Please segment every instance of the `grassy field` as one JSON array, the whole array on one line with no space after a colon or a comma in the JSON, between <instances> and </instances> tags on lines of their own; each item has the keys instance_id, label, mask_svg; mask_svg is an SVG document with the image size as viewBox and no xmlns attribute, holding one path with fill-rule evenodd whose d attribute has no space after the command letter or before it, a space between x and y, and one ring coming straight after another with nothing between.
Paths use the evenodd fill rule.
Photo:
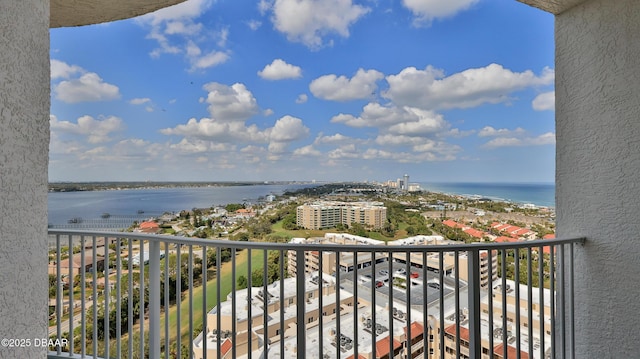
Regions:
<instances>
[{"instance_id":1,"label":"grassy field","mask_svg":"<svg viewBox=\"0 0 640 359\"><path fill-rule=\"evenodd\" d=\"M206 313L202 313L203 303L203 286L193 288L193 328L201 328L204 318L206 318ZM232 261L221 264L220 281L220 297L221 301L225 301L227 296L232 290ZM188 343L189 337L189 314L188 289L185 293L185 297L181 303L180 312L180 332L182 344ZM216 274L208 278L206 289L207 313L216 305L217 296ZM247 277L247 265L248 251L244 250L236 254L236 278L242 275ZM170 342L174 342L177 337L177 305L172 305L169 310L169 330ZM263 250L251 250L252 271L263 267ZM163 311L161 323L161 332L164 339L164 321L165 319ZM199 333L194 333L194 338Z\"/></svg>"},{"instance_id":2,"label":"grassy field","mask_svg":"<svg viewBox=\"0 0 640 359\"><path fill-rule=\"evenodd\" d=\"M306 229L294 230L287 230L282 227L283 221L278 221L272 227L272 234L289 238L300 237L304 238L317 237L323 237L327 233L336 233L336 228L325 230L310 230ZM383 241L388 241L407 237L406 231L404 229L409 225L402 223L400 225L400 230L396 231L396 235L392 238L387 237L378 232L367 232L366 237Z\"/></svg>"}]
</instances>

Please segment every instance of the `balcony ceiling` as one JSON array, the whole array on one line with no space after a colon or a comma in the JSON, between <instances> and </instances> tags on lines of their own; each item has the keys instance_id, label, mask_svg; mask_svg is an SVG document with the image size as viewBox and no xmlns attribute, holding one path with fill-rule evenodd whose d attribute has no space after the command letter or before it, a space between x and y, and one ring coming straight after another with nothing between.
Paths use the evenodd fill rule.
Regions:
<instances>
[{"instance_id":1,"label":"balcony ceiling","mask_svg":"<svg viewBox=\"0 0 640 359\"><path fill-rule=\"evenodd\" d=\"M518 0L518 1L532 6L543 10L551 13L557 15L563 12L588 0Z\"/></svg>"},{"instance_id":2,"label":"balcony ceiling","mask_svg":"<svg viewBox=\"0 0 640 359\"><path fill-rule=\"evenodd\" d=\"M157 10L162 8L180 3L186 0L50 0L50 28L78 26L93 24L125 19L137 16Z\"/></svg>"}]
</instances>

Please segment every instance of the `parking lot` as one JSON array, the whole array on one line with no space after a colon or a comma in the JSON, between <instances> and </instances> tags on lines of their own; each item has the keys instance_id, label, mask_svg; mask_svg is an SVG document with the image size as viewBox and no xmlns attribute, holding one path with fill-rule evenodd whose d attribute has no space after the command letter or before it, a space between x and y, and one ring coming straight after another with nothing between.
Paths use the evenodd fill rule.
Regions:
<instances>
[{"instance_id":1,"label":"parking lot","mask_svg":"<svg viewBox=\"0 0 640 359\"><path fill-rule=\"evenodd\" d=\"M408 297L411 305L427 305L439 300L440 296L440 286L438 274L421 268L410 267L410 271L407 272L406 264L393 262L389 268L389 262L385 260L384 262L378 263L374 266L358 269L357 273L357 277L355 281L359 287L359 295L365 295L373 293L372 286L375 287L376 297L383 295L388 298L391 296L393 300L406 303ZM341 272L341 279L349 282L353 287L354 276L354 272ZM444 293L445 296L453 292L452 284L455 284L449 278L445 278ZM424 288L426 282L426 302Z\"/></svg>"}]
</instances>

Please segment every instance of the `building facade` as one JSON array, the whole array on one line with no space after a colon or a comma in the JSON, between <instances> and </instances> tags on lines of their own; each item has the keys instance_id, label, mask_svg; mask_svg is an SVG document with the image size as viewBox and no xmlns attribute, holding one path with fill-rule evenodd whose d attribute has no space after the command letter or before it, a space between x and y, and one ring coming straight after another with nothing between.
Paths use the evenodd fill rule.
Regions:
<instances>
[{"instance_id":1,"label":"building facade","mask_svg":"<svg viewBox=\"0 0 640 359\"><path fill-rule=\"evenodd\" d=\"M336 227L339 224L350 226L354 223L358 223L371 228L381 228L385 225L387 220L386 209L380 202L317 202L310 204L305 204L297 207L297 212L296 222L298 226L307 229L319 229Z\"/></svg>"}]
</instances>

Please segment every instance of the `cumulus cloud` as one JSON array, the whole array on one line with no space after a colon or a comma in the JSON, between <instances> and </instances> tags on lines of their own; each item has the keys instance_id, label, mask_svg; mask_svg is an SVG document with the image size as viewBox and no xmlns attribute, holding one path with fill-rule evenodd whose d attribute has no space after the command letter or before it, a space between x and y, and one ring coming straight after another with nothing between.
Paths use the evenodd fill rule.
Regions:
<instances>
[{"instance_id":1,"label":"cumulus cloud","mask_svg":"<svg viewBox=\"0 0 640 359\"><path fill-rule=\"evenodd\" d=\"M271 20L276 30L284 33L289 41L302 43L312 49L317 49L325 45L325 37L331 34L335 34L345 38L349 36L349 27L370 11L370 9L359 5L353 4L352 0L275 0L274 4L264 1L260 1L260 9L264 12L272 10Z\"/></svg>"},{"instance_id":2,"label":"cumulus cloud","mask_svg":"<svg viewBox=\"0 0 640 359\"><path fill-rule=\"evenodd\" d=\"M219 152L235 150L235 146L223 143L215 143L210 141L195 139L188 139L184 138L178 143L169 145L170 149L179 151L181 153L187 154L198 153Z\"/></svg>"},{"instance_id":3,"label":"cumulus cloud","mask_svg":"<svg viewBox=\"0 0 640 359\"><path fill-rule=\"evenodd\" d=\"M555 134L550 132L549 132L536 137L499 137L492 140L486 143L483 147L490 149L498 148L503 147L512 147L535 146L550 145L555 144Z\"/></svg>"},{"instance_id":4,"label":"cumulus cloud","mask_svg":"<svg viewBox=\"0 0 640 359\"><path fill-rule=\"evenodd\" d=\"M80 74L87 72L82 68L76 65L70 65L64 62L55 59L51 59L50 66L51 80L62 78L67 79L74 75Z\"/></svg>"},{"instance_id":5,"label":"cumulus cloud","mask_svg":"<svg viewBox=\"0 0 640 359\"><path fill-rule=\"evenodd\" d=\"M61 81L61 82L53 88L57 99L69 103L90 102L114 100L120 98L119 88L115 85L104 82L102 78L95 73L84 73L80 78Z\"/></svg>"},{"instance_id":6,"label":"cumulus cloud","mask_svg":"<svg viewBox=\"0 0 640 359\"><path fill-rule=\"evenodd\" d=\"M254 141L261 142L265 142L267 138L266 134L259 130L256 125L252 125L247 127L243 121L237 122L226 122L209 118L203 118L199 120L192 118L185 124L176 125L177 127L161 129L160 133L167 135L183 136L188 138L192 138L211 141L218 141L222 143L243 142L249 142Z\"/></svg>"},{"instance_id":7,"label":"cumulus cloud","mask_svg":"<svg viewBox=\"0 0 640 359\"><path fill-rule=\"evenodd\" d=\"M133 105L140 105L151 102L151 99L147 98L134 98L130 100L129 103Z\"/></svg>"},{"instance_id":8,"label":"cumulus cloud","mask_svg":"<svg viewBox=\"0 0 640 359\"><path fill-rule=\"evenodd\" d=\"M50 117L50 127L53 132L66 133L84 136L86 136L88 142L94 144L107 142L112 139L108 136L115 132L122 131L124 128L124 123L120 118L113 116L101 119L96 119L88 115L78 118L76 123L68 121L59 121L56 116L52 115Z\"/></svg>"},{"instance_id":9,"label":"cumulus cloud","mask_svg":"<svg viewBox=\"0 0 640 359\"><path fill-rule=\"evenodd\" d=\"M309 87L314 96L327 100L340 101L347 101L371 97L373 93L377 90L377 81L382 79L384 76L381 72L374 70L369 70L359 69L355 75L350 79L344 76L337 76L333 74L322 76L312 81Z\"/></svg>"},{"instance_id":10,"label":"cumulus cloud","mask_svg":"<svg viewBox=\"0 0 640 359\"><path fill-rule=\"evenodd\" d=\"M300 94L296 99L295 103L296 102L298 104L302 104L307 102L308 100L308 96L305 94Z\"/></svg>"},{"instance_id":11,"label":"cumulus cloud","mask_svg":"<svg viewBox=\"0 0 640 359\"><path fill-rule=\"evenodd\" d=\"M469 69L445 78L443 71L429 66L423 70L419 70L414 67L405 68L398 75L390 75L386 77L390 89L382 95L398 105L405 105L428 109L469 108L488 103L494 104L509 101L511 93L530 87L553 84L555 71L546 67L539 76L529 70L521 72L514 72L498 64L491 64L485 67Z\"/></svg>"},{"instance_id":12,"label":"cumulus cloud","mask_svg":"<svg viewBox=\"0 0 640 359\"><path fill-rule=\"evenodd\" d=\"M150 52L150 57L157 58L165 54L183 54L189 65L189 72L202 70L222 64L230 58L230 52L224 49L229 35L229 27L222 26L215 30L206 27L197 19L212 6L213 0L190 0L137 18L140 25L149 29L148 38L156 41L158 46ZM213 44L216 44L218 48L214 48ZM199 47L205 46L204 50Z\"/></svg>"},{"instance_id":13,"label":"cumulus cloud","mask_svg":"<svg viewBox=\"0 0 640 359\"><path fill-rule=\"evenodd\" d=\"M191 64L190 71L201 70L216 66L225 62L231 57L226 51L218 51L214 50L202 56L198 55L189 57Z\"/></svg>"},{"instance_id":14,"label":"cumulus cloud","mask_svg":"<svg viewBox=\"0 0 640 359\"><path fill-rule=\"evenodd\" d=\"M279 119L271 130L270 136L270 140L276 142L290 142L302 139L309 135L309 129L303 123L301 119L290 116L287 115Z\"/></svg>"},{"instance_id":15,"label":"cumulus cloud","mask_svg":"<svg viewBox=\"0 0 640 359\"><path fill-rule=\"evenodd\" d=\"M355 141L353 138L343 135L339 133L335 133L337 134L326 136L321 134L315 139L314 143L319 144L330 144L351 143Z\"/></svg>"},{"instance_id":16,"label":"cumulus cloud","mask_svg":"<svg viewBox=\"0 0 640 359\"><path fill-rule=\"evenodd\" d=\"M272 63L265 66L263 70L257 72L261 78L269 80L273 80L294 79L302 77L302 71L300 67L286 63L283 59L274 59Z\"/></svg>"},{"instance_id":17,"label":"cumulus cloud","mask_svg":"<svg viewBox=\"0 0 640 359\"><path fill-rule=\"evenodd\" d=\"M205 102L209 104L208 109L212 117L221 121L244 121L259 112L257 102L252 93L248 90L244 84L236 83L230 86L214 82L204 84L203 88L208 92Z\"/></svg>"},{"instance_id":18,"label":"cumulus cloud","mask_svg":"<svg viewBox=\"0 0 640 359\"><path fill-rule=\"evenodd\" d=\"M542 93L536 96L532 102L532 106L534 110L539 111L549 110L554 111L555 109L555 91L551 91L549 92Z\"/></svg>"},{"instance_id":19,"label":"cumulus cloud","mask_svg":"<svg viewBox=\"0 0 640 359\"><path fill-rule=\"evenodd\" d=\"M434 19L450 17L469 8L474 4L478 2L478 0L403 0L402 2L403 6L410 10L414 16L414 25L418 26L423 25L429 25Z\"/></svg>"},{"instance_id":20,"label":"cumulus cloud","mask_svg":"<svg viewBox=\"0 0 640 359\"><path fill-rule=\"evenodd\" d=\"M414 134L436 133L445 130L449 128L449 124L444 120L443 116L431 111L410 107L383 106L377 103L369 103L364 107L360 116L356 117L352 115L339 114L331 119L332 123L342 123L348 126L357 128L368 127L388 128L390 132L398 134L404 134L413 131L419 131Z\"/></svg>"},{"instance_id":21,"label":"cumulus cloud","mask_svg":"<svg viewBox=\"0 0 640 359\"><path fill-rule=\"evenodd\" d=\"M202 153L230 148L241 143L252 145L249 146L266 145L269 154L273 155L271 159L276 160L280 154L285 153L290 143L309 137L310 130L306 127L301 119L290 116L284 116L276 121L273 127L261 128L254 124L248 126L246 121L258 112L258 107L254 96L244 85L239 83L229 86L214 82L206 84L203 88L208 91L208 96L200 102L208 103L208 108L211 118L203 118L199 120L194 118L189 119L185 124L181 124L171 128L165 128L159 131L164 135L179 136L184 138L174 147L184 153Z\"/></svg>"},{"instance_id":22,"label":"cumulus cloud","mask_svg":"<svg viewBox=\"0 0 640 359\"><path fill-rule=\"evenodd\" d=\"M506 128L500 129L496 129L491 126L484 126L478 133L478 137L505 137L520 136L524 135L526 131L521 128L517 128L514 130L504 129Z\"/></svg>"},{"instance_id":23,"label":"cumulus cloud","mask_svg":"<svg viewBox=\"0 0 640 359\"><path fill-rule=\"evenodd\" d=\"M303 156L318 157L323 155L324 154L320 151L314 148L313 145L308 145L296 149L293 151L293 155L296 156Z\"/></svg>"}]
</instances>

